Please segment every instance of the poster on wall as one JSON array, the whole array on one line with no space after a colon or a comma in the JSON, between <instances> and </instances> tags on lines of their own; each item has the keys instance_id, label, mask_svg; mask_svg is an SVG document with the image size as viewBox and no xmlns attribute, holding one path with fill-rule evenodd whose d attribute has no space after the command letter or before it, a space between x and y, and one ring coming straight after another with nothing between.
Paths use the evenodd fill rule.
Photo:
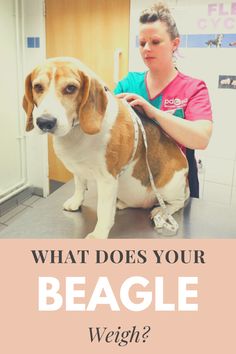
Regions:
<instances>
[{"instance_id":1,"label":"poster on wall","mask_svg":"<svg viewBox=\"0 0 236 354\"><path fill-rule=\"evenodd\" d=\"M218 87L220 88L235 89L236 89L236 76L234 75L220 75L219 78L219 83Z\"/></svg>"},{"instance_id":2,"label":"poster on wall","mask_svg":"<svg viewBox=\"0 0 236 354\"><path fill-rule=\"evenodd\" d=\"M68 163L83 164L88 157L82 172L98 174L97 185L76 178L64 184L46 198L36 198L32 203L18 200L19 214L3 214L0 204L0 322L1 330L0 353L13 354L70 353L137 354L141 353L182 354L235 354L236 284L235 280L236 260L236 204L231 203L236 195L236 151L234 126L229 123L229 110L234 119L231 94L236 87L236 74L228 64L212 78L214 97L221 107L214 117L221 157L226 149L234 156L220 161L217 154L207 161L212 170L205 170L204 159L202 170L204 181L201 198L189 198L186 160L182 151L152 122L147 136L141 132L142 126L131 121L129 108L114 103L112 94L77 64L65 63L61 61L50 71L50 63L26 77L24 110L28 126L32 128L32 108L38 113L38 129L47 131L57 129L54 115L45 125L45 108L59 111L62 117L71 98L70 109L80 113L79 122L70 114L69 128L72 133L66 144ZM190 50L194 58L191 64L200 62L197 50L207 53L202 72L211 75L213 64L221 64L224 51L234 56L236 52L236 2L193 6L176 6L175 13L181 31L182 49ZM37 54L43 42L36 32L25 33L28 53ZM177 96L165 98L169 113L186 102ZM156 150L151 152L151 164L155 171L155 181L149 173L146 145L151 140ZM167 189L168 201L165 206L154 183L161 175L160 190ZM41 111L42 95L54 74L53 85L47 98ZM133 0L131 4L131 14L134 5L136 13L149 2ZM63 19L72 14L66 4L59 22L64 34ZM221 115L232 136L224 136L219 120ZM38 14L29 0L30 25ZM137 32L129 43L138 51ZM171 217L165 207L170 207L181 205ZM156 216L150 209L154 202L154 193L160 203L155 203ZM57 97L64 95L65 106L61 106ZM78 101L73 98L82 86ZM78 142L75 128L83 138ZM111 118L103 125L105 114ZM136 207L139 201L145 201L141 207ZM169 198L169 194L178 196L173 200ZM134 204L127 206L122 199ZM132 160L137 152L138 162ZM123 187L118 190L117 179ZM89 44L89 55L94 49ZM156 128L157 133L153 139L152 134ZM55 12L60 8L55 2ZM131 61L136 63L133 52ZM94 55L105 55L102 51ZM34 88L34 95L28 94ZM99 123L94 127L96 118ZM4 128L1 116L0 124ZM117 201L117 189L120 197ZM125 175L129 182L124 182Z\"/></svg>"},{"instance_id":3,"label":"poster on wall","mask_svg":"<svg viewBox=\"0 0 236 354\"><path fill-rule=\"evenodd\" d=\"M173 13L175 17L179 29L181 33L200 34L205 34L209 33L220 34L220 33L227 34L235 34L235 30L236 2L232 1L226 2L206 2L206 4L202 4L194 3L189 6L185 6L180 4L173 8ZM183 17L184 13L186 15Z\"/></svg>"}]
</instances>

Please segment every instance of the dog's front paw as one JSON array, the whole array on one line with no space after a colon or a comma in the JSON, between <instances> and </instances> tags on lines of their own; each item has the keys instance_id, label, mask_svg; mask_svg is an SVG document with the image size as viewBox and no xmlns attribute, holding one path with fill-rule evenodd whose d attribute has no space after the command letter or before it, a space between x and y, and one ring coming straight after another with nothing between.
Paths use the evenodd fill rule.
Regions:
<instances>
[{"instance_id":1,"label":"dog's front paw","mask_svg":"<svg viewBox=\"0 0 236 354\"><path fill-rule=\"evenodd\" d=\"M95 237L97 236L92 233L90 233L84 238L87 239L98 239L98 237Z\"/></svg>"},{"instance_id":2,"label":"dog's front paw","mask_svg":"<svg viewBox=\"0 0 236 354\"><path fill-rule=\"evenodd\" d=\"M117 198L116 207L118 210L122 210L129 207L128 206L128 205L122 201L118 199Z\"/></svg>"},{"instance_id":3,"label":"dog's front paw","mask_svg":"<svg viewBox=\"0 0 236 354\"><path fill-rule=\"evenodd\" d=\"M104 233L98 233L93 231L94 232L89 233L85 238L88 239L106 239L108 238L108 234L103 232Z\"/></svg>"},{"instance_id":4,"label":"dog's front paw","mask_svg":"<svg viewBox=\"0 0 236 354\"><path fill-rule=\"evenodd\" d=\"M79 210L80 207L82 203L82 200L77 197L73 196L67 200L63 205L63 209L69 211L75 211Z\"/></svg>"}]
</instances>

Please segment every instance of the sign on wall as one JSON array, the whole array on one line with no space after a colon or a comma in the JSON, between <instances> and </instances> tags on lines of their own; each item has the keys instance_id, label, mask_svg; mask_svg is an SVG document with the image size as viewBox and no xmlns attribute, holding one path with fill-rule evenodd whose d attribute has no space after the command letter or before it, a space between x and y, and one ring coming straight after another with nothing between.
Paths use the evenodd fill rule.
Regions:
<instances>
[{"instance_id":1,"label":"sign on wall","mask_svg":"<svg viewBox=\"0 0 236 354\"><path fill-rule=\"evenodd\" d=\"M212 33L216 34L220 33L227 34L235 34L236 38L236 1L229 3L209 3L205 5L178 6L173 9L173 15L177 23L178 28L181 33L197 34L205 34Z\"/></svg>"}]
</instances>

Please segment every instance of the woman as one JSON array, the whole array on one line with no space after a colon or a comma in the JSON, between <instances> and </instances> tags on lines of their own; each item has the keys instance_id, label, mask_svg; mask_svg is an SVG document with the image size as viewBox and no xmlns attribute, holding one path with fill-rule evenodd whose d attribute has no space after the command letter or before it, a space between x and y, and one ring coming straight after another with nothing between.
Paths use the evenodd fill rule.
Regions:
<instances>
[{"instance_id":1,"label":"woman","mask_svg":"<svg viewBox=\"0 0 236 354\"><path fill-rule=\"evenodd\" d=\"M194 149L206 149L212 132L212 115L208 92L205 83L202 81L185 75L179 72L173 63L173 54L177 49L180 43L179 34L174 20L169 10L164 4L160 3L151 7L143 12L140 17L140 30L139 34L140 52L143 60L148 68L148 72L138 73L132 72L128 74L126 78L119 82L114 92L121 98L125 98L133 107L138 106L143 110L149 118L153 119L162 127L164 131L178 143L186 154L189 164L189 174L190 196L199 198L199 186L196 161L194 155Z\"/></svg>"}]
</instances>

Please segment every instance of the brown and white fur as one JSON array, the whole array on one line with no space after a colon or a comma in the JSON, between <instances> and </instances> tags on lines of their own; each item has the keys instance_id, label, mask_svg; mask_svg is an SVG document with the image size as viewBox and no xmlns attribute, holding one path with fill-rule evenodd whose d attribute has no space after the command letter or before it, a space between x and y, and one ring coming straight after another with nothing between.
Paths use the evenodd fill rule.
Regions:
<instances>
[{"instance_id":1,"label":"brown and white fur","mask_svg":"<svg viewBox=\"0 0 236 354\"><path fill-rule=\"evenodd\" d=\"M78 210L83 203L86 186L86 181L92 179L96 181L98 194L97 211L97 225L88 238L107 238L114 221L116 206L121 209L128 207L150 208L157 204L156 198L151 188L145 158L145 149L142 136L140 132L137 149L134 157L131 161L134 145L134 126L131 118L132 110L127 104L105 89L101 80L79 61L73 58L50 58L44 64L37 67L27 76L25 83L25 94L23 102L23 106L27 114L27 123L26 130L30 131L34 128L40 133L51 132L53 139L55 152L67 168L74 175L75 187L74 195L64 203L64 209L70 211ZM184 206L185 201L189 196L189 191L187 178L188 170L187 160L179 148L158 126L147 119L145 125L148 143L148 158L156 186L167 204L168 212L172 214ZM153 215L161 210L156 208ZM120 173L125 166L127 167L121 175ZM49 124L45 126L45 120L48 120Z\"/></svg>"}]
</instances>

